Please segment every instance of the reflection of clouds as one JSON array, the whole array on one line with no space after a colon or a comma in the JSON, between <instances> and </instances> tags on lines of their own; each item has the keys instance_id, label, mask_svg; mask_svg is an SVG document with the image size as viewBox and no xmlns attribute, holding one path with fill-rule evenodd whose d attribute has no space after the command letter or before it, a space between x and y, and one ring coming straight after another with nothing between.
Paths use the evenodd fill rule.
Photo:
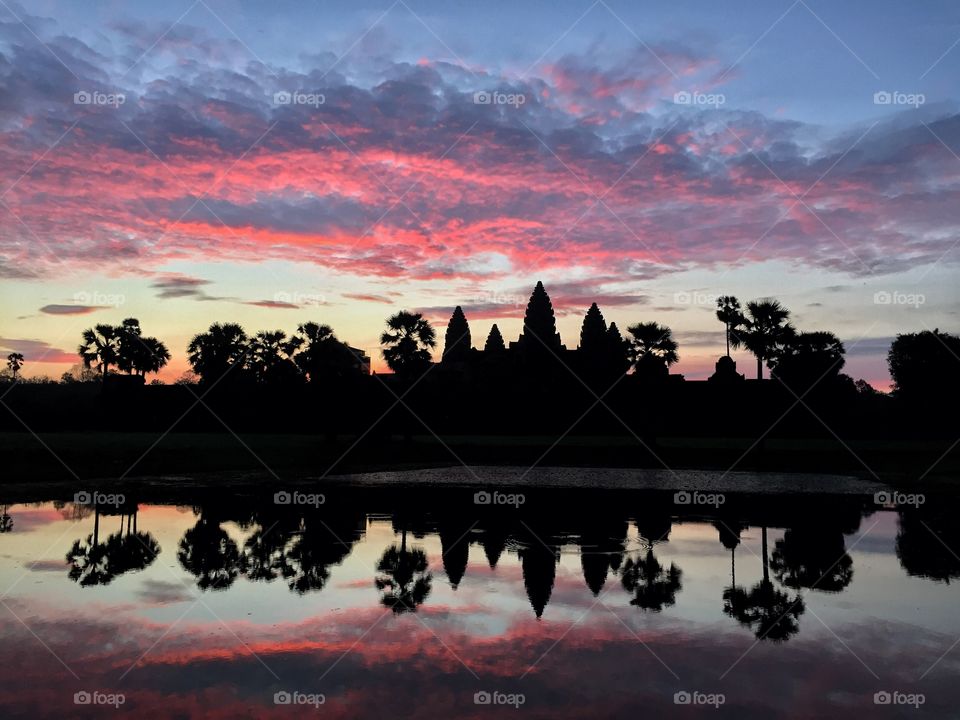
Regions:
<instances>
[{"instance_id":1,"label":"reflection of clouds","mask_svg":"<svg viewBox=\"0 0 960 720\"><path fill-rule=\"evenodd\" d=\"M140 589L136 592L136 596L141 600L149 604L160 605L194 600L193 597L181 583L148 579L143 581Z\"/></svg>"},{"instance_id":2,"label":"reflection of clouds","mask_svg":"<svg viewBox=\"0 0 960 720\"><path fill-rule=\"evenodd\" d=\"M61 573L66 571L68 567L68 563L61 559L57 560L40 560L26 563L25 568L33 572L56 572Z\"/></svg>"},{"instance_id":3,"label":"reflection of clouds","mask_svg":"<svg viewBox=\"0 0 960 720\"><path fill-rule=\"evenodd\" d=\"M35 610L31 626L69 666L82 669L83 685L125 692L128 710L147 717L236 717L273 711L272 693L283 688L326 693L325 717L382 717L384 707L404 708L403 716L431 718L460 716L471 708L477 681L417 618L387 616L354 647L355 641L386 611L377 607L336 613L336 625L323 615L303 623L261 627L242 622L230 625L243 643L202 610L174 626L119 686L116 679L167 630L167 626L110 614L67 617L41 606ZM879 684L827 630L815 627L786 646L759 645L750 651L722 684L717 678L753 644L752 634L692 624L682 630L650 628L623 608L616 611L650 649L681 678L683 686L723 692L737 717L835 717L840 706L870 716L873 692L886 688L915 688L915 681L954 640L946 635L924 632L905 624L850 624L834 628L852 650L884 680ZM570 630L568 623L521 620L497 637L477 638L463 629L464 613L447 609L420 617L487 685L526 694L525 717L630 717L640 702L654 717L671 715L672 696L681 685L627 629L601 607ZM36 716L73 715L72 688L63 684L65 670L9 615L0 618L0 662L19 671L0 678L0 702L15 712L33 707L42 711ZM953 677L960 668L960 660L948 657L925 679L926 711L946 716L960 699ZM251 651L282 679L279 685ZM340 656L342 660L322 681L318 680ZM27 608L14 604L14 611L30 618ZM518 678L543 655L523 681Z\"/></svg>"}]
</instances>

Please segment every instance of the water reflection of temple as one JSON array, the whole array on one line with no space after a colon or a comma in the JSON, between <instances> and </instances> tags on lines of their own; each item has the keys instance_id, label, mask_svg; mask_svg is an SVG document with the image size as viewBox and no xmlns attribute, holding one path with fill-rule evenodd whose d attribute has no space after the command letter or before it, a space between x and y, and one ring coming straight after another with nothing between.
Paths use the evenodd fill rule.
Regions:
<instances>
[{"instance_id":1,"label":"water reflection of temple","mask_svg":"<svg viewBox=\"0 0 960 720\"><path fill-rule=\"evenodd\" d=\"M868 498L730 500L721 509L693 509L673 506L666 494L639 494L607 501L558 503L540 511L465 507L440 496L382 503L373 514L362 501L343 501L328 507L296 507L244 500L201 503L193 509L197 517L173 548L178 562L202 591L225 591L242 578L253 583L281 582L299 596L325 590L336 567L345 561L365 535L368 517L389 518L396 539L381 551L369 577L382 604L401 614L429 604L439 581L457 591L470 581L471 547L496 574L507 557L517 564L533 618L547 617L561 571L560 558L576 551L583 590L595 599L614 593L642 613L668 613L683 593L687 575L673 558L671 536L676 522L710 523L729 561L729 583L718 594L717 609L764 641L783 641L797 634L810 593L843 593L856 578L854 560L848 551L848 537L859 530L863 517L876 510ZM63 511L88 524L89 532L74 541L66 556L69 577L83 588L108 585L118 576L142 571L153 563L161 550L157 540L140 522L141 506L131 502L118 507L77 506ZM950 520L953 503L944 501L899 511L895 551L906 574L936 582L948 582L960 576L960 557L951 550L960 546L960 532ZM16 509L5 505L2 512L4 532L17 533ZM427 538L440 542L440 556L426 554ZM744 537L759 543L759 551L742 552ZM743 583L743 566L759 581Z\"/></svg>"}]
</instances>

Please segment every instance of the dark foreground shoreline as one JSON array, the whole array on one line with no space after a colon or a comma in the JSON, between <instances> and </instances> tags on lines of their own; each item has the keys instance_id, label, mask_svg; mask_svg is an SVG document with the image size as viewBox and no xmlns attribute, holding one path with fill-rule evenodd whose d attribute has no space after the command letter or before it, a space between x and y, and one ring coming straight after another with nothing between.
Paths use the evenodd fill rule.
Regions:
<instances>
[{"instance_id":1,"label":"dark foreground shoreline","mask_svg":"<svg viewBox=\"0 0 960 720\"><path fill-rule=\"evenodd\" d=\"M664 477L635 489L678 488L686 486L683 476L697 470L723 474L725 492L763 490L759 484L742 480L750 473L809 473L828 476L818 491L845 492L854 480L874 486L952 489L960 472L960 448L945 441L847 441L816 439L678 438L569 437L557 442L555 437L414 436L369 438L265 434L169 434L104 432L100 433L0 433L3 487L43 485L69 487L91 481L110 486L166 485L263 486L369 483L373 475L356 478L349 475L451 467L451 473L463 476L465 485L482 486L485 480L464 466L509 468L522 486L541 487L536 469L528 473L527 468L636 469L646 478ZM416 484L431 485L446 474L440 473L433 482L426 477ZM497 484L515 484L504 477Z\"/></svg>"}]
</instances>

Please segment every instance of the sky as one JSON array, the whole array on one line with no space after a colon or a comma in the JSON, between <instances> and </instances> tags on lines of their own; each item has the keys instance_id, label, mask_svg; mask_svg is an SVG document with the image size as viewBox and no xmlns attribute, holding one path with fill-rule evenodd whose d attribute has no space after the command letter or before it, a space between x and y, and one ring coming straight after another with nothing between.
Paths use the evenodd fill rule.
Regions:
<instances>
[{"instance_id":1,"label":"sky","mask_svg":"<svg viewBox=\"0 0 960 720\"><path fill-rule=\"evenodd\" d=\"M185 349L191 337L217 321L238 321L249 331L295 328L307 319L326 323L383 369L377 342L386 317L400 309L424 312L442 331L454 305L463 305L478 347L495 321L508 341L516 339L532 286L541 279L552 296L564 344L575 348L583 315L593 300L620 328L652 319L670 326L681 347L676 371L691 379L707 378L723 349L723 329L712 313L717 295L780 298L800 330L832 330L847 344L847 373L888 388L885 354L897 332L957 331L958 193L960 189L960 6L950 2L611 2L225 2L218 0L3 3L0 21L0 351L25 354L25 374L58 376L74 364L81 331L94 324L138 317L146 333L164 340L174 356L161 378L171 382L187 369ZM752 373L752 359L739 353L740 371Z\"/></svg>"}]
</instances>

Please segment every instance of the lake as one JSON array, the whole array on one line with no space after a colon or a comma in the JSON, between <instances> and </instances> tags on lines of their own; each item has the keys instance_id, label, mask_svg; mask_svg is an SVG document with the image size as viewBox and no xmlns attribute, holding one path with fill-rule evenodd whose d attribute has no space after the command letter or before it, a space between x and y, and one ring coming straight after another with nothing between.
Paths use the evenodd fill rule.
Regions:
<instances>
[{"instance_id":1,"label":"lake","mask_svg":"<svg viewBox=\"0 0 960 720\"><path fill-rule=\"evenodd\" d=\"M412 486L394 477L369 487L351 483L284 490L155 488L141 493L90 490L37 502L2 504L0 555L1 706L12 717L182 717L469 718L804 717L955 717L960 697L959 533L953 498L888 493L738 492L630 488Z\"/></svg>"}]
</instances>

